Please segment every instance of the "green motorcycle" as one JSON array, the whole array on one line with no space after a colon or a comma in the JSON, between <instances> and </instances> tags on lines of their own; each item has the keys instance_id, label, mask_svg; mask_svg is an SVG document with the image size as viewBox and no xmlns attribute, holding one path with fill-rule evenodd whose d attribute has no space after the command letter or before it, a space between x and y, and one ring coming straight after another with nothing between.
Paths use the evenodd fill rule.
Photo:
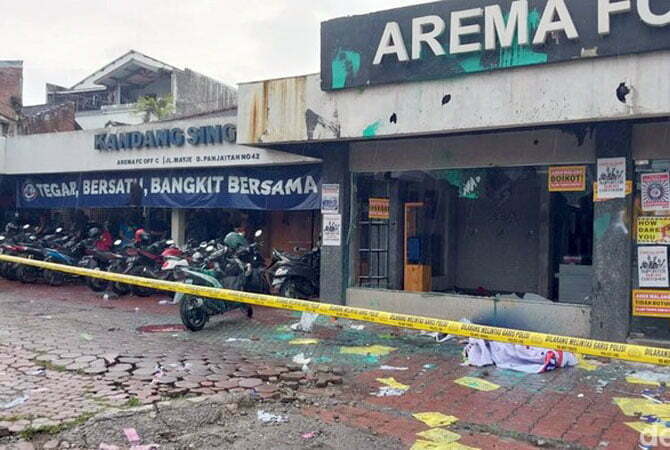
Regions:
<instances>
[{"instance_id":1,"label":"green motorcycle","mask_svg":"<svg viewBox=\"0 0 670 450\"><path fill-rule=\"evenodd\" d=\"M209 254L199 268L189 267L178 267L176 276L186 284L241 291L244 290L246 278L244 263L226 247L215 249L212 245L203 251ZM249 305L219 300L214 300L181 293L176 293L174 297L174 303L180 305L180 312L182 323L190 330L196 332L202 330L212 316L221 315L239 309L245 311L248 318L253 317L253 308Z\"/></svg>"}]
</instances>

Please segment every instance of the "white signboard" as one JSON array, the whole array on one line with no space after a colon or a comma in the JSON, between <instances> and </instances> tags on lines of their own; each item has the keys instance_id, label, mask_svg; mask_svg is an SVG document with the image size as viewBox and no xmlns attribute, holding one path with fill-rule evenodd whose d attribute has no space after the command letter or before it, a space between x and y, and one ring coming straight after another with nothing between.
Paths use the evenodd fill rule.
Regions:
<instances>
[{"instance_id":1,"label":"white signboard","mask_svg":"<svg viewBox=\"0 0 670 450\"><path fill-rule=\"evenodd\" d=\"M322 214L339 214L340 195L340 184L323 184L322 189L321 210Z\"/></svg>"},{"instance_id":2,"label":"white signboard","mask_svg":"<svg viewBox=\"0 0 670 450\"><path fill-rule=\"evenodd\" d=\"M280 151L242 146L234 143L234 125L237 117L201 118L178 121L157 122L135 126L127 126L93 130L8 137L6 145L6 174L36 174L170 169L288 165L320 162L320 159L285 153Z\"/></svg>"},{"instance_id":3,"label":"white signboard","mask_svg":"<svg viewBox=\"0 0 670 450\"><path fill-rule=\"evenodd\" d=\"M338 215L323 215L322 238L322 246L341 246L342 234L342 216L338 214Z\"/></svg>"},{"instance_id":4,"label":"white signboard","mask_svg":"<svg viewBox=\"0 0 670 450\"><path fill-rule=\"evenodd\" d=\"M653 246L655 247L638 247L638 254L639 282L641 288L670 288L668 266L668 254L667 247Z\"/></svg>"},{"instance_id":5,"label":"white signboard","mask_svg":"<svg viewBox=\"0 0 670 450\"><path fill-rule=\"evenodd\" d=\"M626 194L626 158L608 158L608 159L598 159L598 195L600 199L606 199L625 198Z\"/></svg>"}]
</instances>

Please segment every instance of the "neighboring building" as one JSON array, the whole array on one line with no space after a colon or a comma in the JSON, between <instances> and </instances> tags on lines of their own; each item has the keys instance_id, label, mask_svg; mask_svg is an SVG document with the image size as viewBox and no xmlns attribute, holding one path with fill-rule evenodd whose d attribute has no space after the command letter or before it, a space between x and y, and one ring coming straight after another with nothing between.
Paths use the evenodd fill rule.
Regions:
<instances>
[{"instance_id":1,"label":"neighboring building","mask_svg":"<svg viewBox=\"0 0 670 450\"><path fill-rule=\"evenodd\" d=\"M0 136L12 135L16 133L22 105L23 71L23 61L0 61Z\"/></svg>"},{"instance_id":2,"label":"neighboring building","mask_svg":"<svg viewBox=\"0 0 670 450\"><path fill-rule=\"evenodd\" d=\"M77 123L84 129L95 129L113 125L135 125L144 122L144 115L136 113L136 103L141 96L164 98L172 95L174 102L174 115L181 116L220 110L235 107L237 103L237 95L235 89L218 81L188 69L182 70L135 51L130 51L70 88L47 84L47 104L74 103Z\"/></svg>"},{"instance_id":3,"label":"neighboring building","mask_svg":"<svg viewBox=\"0 0 670 450\"><path fill-rule=\"evenodd\" d=\"M26 106L22 108L21 118L18 125L18 134L25 135L51 133L80 130L80 128L75 119L75 107L73 102L55 105L42 105Z\"/></svg>"},{"instance_id":4,"label":"neighboring building","mask_svg":"<svg viewBox=\"0 0 670 450\"><path fill-rule=\"evenodd\" d=\"M670 287L666 262L670 235L663 230L670 222L670 79L670 13L666 5L650 10L649 1L619 2L616 12L610 2L567 0L556 20L557 2L534 0L532 11L523 8L524 3L500 0L436 2L322 23L321 74L241 84L237 143L322 158L322 183L339 185L339 217L324 217L321 288L322 300L367 308L459 320L464 317L481 324L618 341L639 337L670 340ZM594 193L594 183L609 186L617 180L617 199ZM654 259L638 261L638 249L642 256L656 251Z\"/></svg>"}]
</instances>

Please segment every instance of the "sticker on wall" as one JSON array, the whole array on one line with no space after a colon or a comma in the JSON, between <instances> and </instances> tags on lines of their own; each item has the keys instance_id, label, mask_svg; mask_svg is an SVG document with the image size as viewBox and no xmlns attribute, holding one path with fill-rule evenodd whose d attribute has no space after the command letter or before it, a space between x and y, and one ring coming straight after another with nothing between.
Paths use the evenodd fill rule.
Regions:
<instances>
[{"instance_id":1,"label":"sticker on wall","mask_svg":"<svg viewBox=\"0 0 670 450\"><path fill-rule=\"evenodd\" d=\"M670 245L670 217L641 217L638 219L637 236L637 244L663 244Z\"/></svg>"},{"instance_id":2,"label":"sticker on wall","mask_svg":"<svg viewBox=\"0 0 670 450\"><path fill-rule=\"evenodd\" d=\"M655 246L653 247L638 247L638 254L639 284L641 288L666 288L670 287L668 267L668 254L667 247L661 246Z\"/></svg>"},{"instance_id":3,"label":"sticker on wall","mask_svg":"<svg viewBox=\"0 0 670 450\"><path fill-rule=\"evenodd\" d=\"M633 315L640 317L647 317L670 318L670 290L637 290L633 292Z\"/></svg>"},{"instance_id":4,"label":"sticker on wall","mask_svg":"<svg viewBox=\"0 0 670 450\"><path fill-rule=\"evenodd\" d=\"M340 184L323 184L322 187L321 210L322 214L340 214Z\"/></svg>"},{"instance_id":5,"label":"sticker on wall","mask_svg":"<svg viewBox=\"0 0 670 450\"><path fill-rule=\"evenodd\" d=\"M593 198L594 202L602 202L610 199L606 199L602 198L599 196L598 187L598 182L594 183L594 191ZM631 195L633 191L633 182L629 180L627 181L626 182L626 196Z\"/></svg>"},{"instance_id":6,"label":"sticker on wall","mask_svg":"<svg viewBox=\"0 0 670 450\"><path fill-rule=\"evenodd\" d=\"M586 166L564 166L560 167L549 167L549 181L548 183L550 192L582 192L586 190Z\"/></svg>"},{"instance_id":7,"label":"sticker on wall","mask_svg":"<svg viewBox=\"0 0 670 450\"><path fill-rule=\"evenodd\" d=\"M665 173L643 174L641 177L642 211L670 211L670 173L664 172Z\"/></svg>"},{"instance_id":8,"label":"sticker on wall","mask_svg":"<svg viewBox=\"0 0 670 450\"><path fill-rule=\"evenodd\" d=\"M390 199L380 198L369 198L369 220L390 220Z\"/></svg>"},{"instance_id":9,"label":"sticker on wall","mask_svg":"<svg viewBox=\"0 0 670 450\"><path fill-rule=\"evenodd\" d=\"M598 160L598 194L600 199L606 199L625 198L626 194L626 158L608 158Z\"/></svg>"},{"instance_id":10,"label":"sticker on wall","mask_svg":"<svg viewBox=\"0 0 670 450\"><path fill-rule=\"evenodd\" d=\"M342 238L342 215L323 215L322 240L322 246L340 246Z\"/></svg>"}]
</instances>

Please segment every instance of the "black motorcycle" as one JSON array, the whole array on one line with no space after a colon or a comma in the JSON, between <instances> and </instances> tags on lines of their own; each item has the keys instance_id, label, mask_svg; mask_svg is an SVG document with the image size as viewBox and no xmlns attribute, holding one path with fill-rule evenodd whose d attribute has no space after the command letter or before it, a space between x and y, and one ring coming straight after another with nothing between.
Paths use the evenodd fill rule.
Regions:
<instances>
[{"instance_id":1,"label":"black motorcycle","mask_svg":"<svg viewBox=\"0 0 670 450\"><path fill-rule=\"evenodd\" d=\"M313 250L301 256L296 256L274 250L272 268L273 276L272 287L278 291L280 296L289 298L304 299L314 299L319 297L320 287L320 248L314 248Z\"/></svg>"}]
</instances>

